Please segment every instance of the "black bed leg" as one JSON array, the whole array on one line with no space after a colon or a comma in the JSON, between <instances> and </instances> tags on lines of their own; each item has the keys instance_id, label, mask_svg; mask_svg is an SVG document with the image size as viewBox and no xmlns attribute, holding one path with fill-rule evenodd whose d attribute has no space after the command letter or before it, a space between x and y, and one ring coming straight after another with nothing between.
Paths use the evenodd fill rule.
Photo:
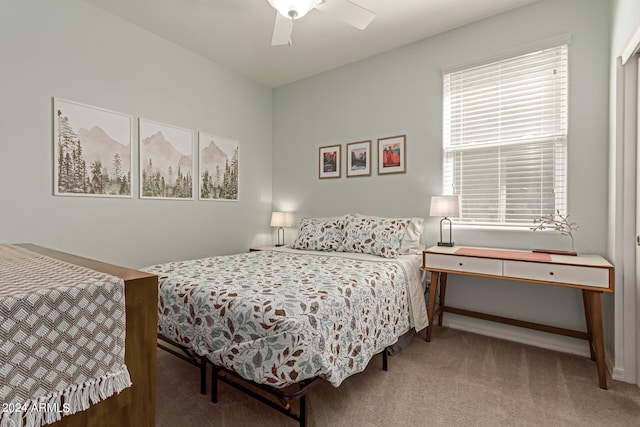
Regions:
<instances>
[{"instance_id":1,"label":"black bed leg","mask_svg":"<svg viewBox=\"0 0 640 427\"><path fill-rule=\"evenodd\" d=\"M387 357L388 359L387 350L386 348L385 348L382 353L383 353L383 369L384 371L388 371L388 362Z\"/></svg>"},{"instance_id":2,"label":"black bed leg","mask_svg":"<svg viewBox=\"0 0 640 427\"><path fill-rule=\"evenodd\" d=\"M217 392L218 394L218 369L219 368L214 365L212 367L212 378L211 382L212 392L211 399L212 403L218 403Z\"/></svg>"},{"instance_id":3,"label":"black bed leg","mask_svg":"<svg viewBox=\"0 0 640 427\"><path fill-rule=\"evenodd\" d=\"M201 394L206 395L207 390L206 389L206 380L207 364L207 360L205 356L202 356L200 362L200 384L201 388L200 389Z\"/></svg>"},{"instance_id":4,"label":"black bed leg","mask_svg":"<svg viewBox=\"0 0 640 427\"><path fill-rule=\"evenodd\" d=\"M299 426L302 427L306 427L307 422L306 403L306 398L304 394L299 398Z\"/></svg>"}]
</instances>

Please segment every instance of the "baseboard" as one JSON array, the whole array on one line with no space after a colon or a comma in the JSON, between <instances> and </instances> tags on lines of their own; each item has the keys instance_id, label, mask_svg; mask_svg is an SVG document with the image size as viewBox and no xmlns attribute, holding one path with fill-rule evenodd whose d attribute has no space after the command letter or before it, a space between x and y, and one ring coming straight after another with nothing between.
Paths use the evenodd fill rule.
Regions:
<instances>
[{"instance_id":1,"label":"baseboard","mask_svg":"<svg viewBox=\"0 0 640 427\"><path fill-rule=\"evenodd\" d=\"M523 328L479 319L447 313L443 320L443 325L451 328L493 337L512 341L556 351L588 357L590 357L589 347L587 341L580 339Z\"/></svg>"},{"instance_id":2,"label":"baseboard","mask_svg":"<svg viewBox=\"0 0 640 427\"><path fill-rule=\"evenodd\" d=\"M612 379L624 382L634 383L627 380L625 376L625 372L624 368L616 367L612 363L613 357L606 351L606 361L607 369L611 375Z\"/></svg>"}]
</instances>

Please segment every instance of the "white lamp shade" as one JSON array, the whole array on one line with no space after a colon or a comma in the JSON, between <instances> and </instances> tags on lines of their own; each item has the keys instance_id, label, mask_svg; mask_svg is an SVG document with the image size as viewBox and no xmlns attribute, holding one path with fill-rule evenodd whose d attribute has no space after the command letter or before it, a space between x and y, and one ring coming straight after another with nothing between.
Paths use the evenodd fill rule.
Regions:
<instances>
[{"instance_id":1,"label":"white lamp shade","mask_svg":"<svg viewBox=\"0 0 640 427\"><path fill-rule=\"evenodd\" d=\"M430 216L443 217L450 217L459 218L461 215L461 210L460 195L441 195L439 196L432 196L431 201L430 212Z\"/></svg>"},{"instance_id":2,"label":"white lamp shade","mask_svg":"<svg viewBox=\"0 0 640 427\"><path fill-rule=\"evenodd\" d=\"M293 18L290 14L293 10L294 14L293 19L297 19L301 18L307 14L314 6L315 1L311 0L268 0L272 7L278 11L281 15L288 19Z\"/></svg>"},{"instance_id":3,"label":"white lamp shade","mask_svg":"<svg viewBox=\"0 0 640 427\"><path fill-rule=\"evenodd\" d=\"M290 227L293 225L292 214L289 212L272 212L270 226L273 227Z\"/></svg>"}]
</instances>

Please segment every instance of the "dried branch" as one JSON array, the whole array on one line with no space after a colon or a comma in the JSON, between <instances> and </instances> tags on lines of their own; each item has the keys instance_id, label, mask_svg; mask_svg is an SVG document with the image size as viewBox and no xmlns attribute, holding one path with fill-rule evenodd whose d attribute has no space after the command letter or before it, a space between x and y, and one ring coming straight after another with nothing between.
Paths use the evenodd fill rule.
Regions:
<instances>
[{"instance_id":1,"label":"dried branch","mask_svg":"<svg viewBox=\"0 0 640 427\"><path fill-rule=\"evenodd\" d=\"M574 251L574 239L573 232L579 228L578 223L569 221L569 215L561 215L558 209L555 214L547 214L537 218L533 219L533 223L538 225L529 228L533 231L552 229L564 236L569 236L571 240L571 250Z\"/></svg>"}]
</instances>

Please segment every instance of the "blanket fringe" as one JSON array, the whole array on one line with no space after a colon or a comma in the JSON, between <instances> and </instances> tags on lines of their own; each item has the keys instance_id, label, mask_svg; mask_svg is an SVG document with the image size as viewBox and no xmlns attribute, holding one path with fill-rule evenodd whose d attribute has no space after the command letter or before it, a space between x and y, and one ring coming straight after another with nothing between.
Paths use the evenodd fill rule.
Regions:
<instances>
[{"instance_id":1,"label":"blanket fringe","mask_svg":"<svg viewBox=\"0 0 640 427\"><path fill-rule=\"evenodd\" d=\"M90 406L124 390L132 385L129 373L125 364L116 371L108 373L99 378L90 380L83 383L72 385L57 393L52 393L17 405L16 411L4 411L0 413L0 427L39 427L56 422L65 416L88 409Z\"/></svg>"}]
</instances>

